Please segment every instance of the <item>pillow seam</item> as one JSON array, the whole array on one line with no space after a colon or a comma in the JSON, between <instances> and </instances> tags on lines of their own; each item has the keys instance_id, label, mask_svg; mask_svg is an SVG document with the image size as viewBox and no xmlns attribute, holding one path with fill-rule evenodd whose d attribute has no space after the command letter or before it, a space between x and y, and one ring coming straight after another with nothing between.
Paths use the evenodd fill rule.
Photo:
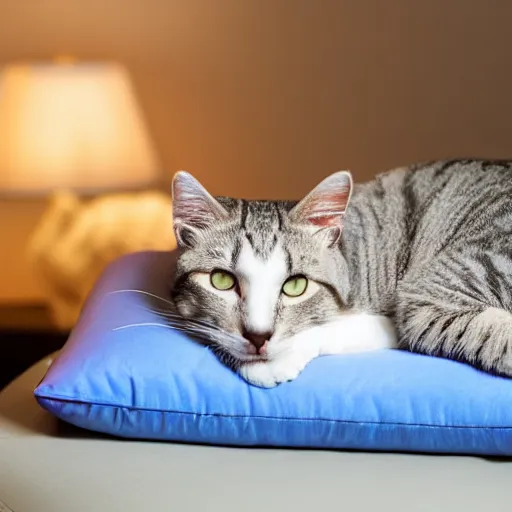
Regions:
<instances>
[{"instance_id":1,"label":"pillow seam","mask_svg":"<svg viewBox=\"0 0 512 512\"><path fill-rule=\"evenodd\" d=\"M260 419L274 421L312 421L346 424L382 425L391 426L422 427L434 428L477 429L512 430L512 426L474 425L450 425L415 423L391 422L374 421L337 419L298 417L282 417L236 414L210 413L204 413L188 411L169 410L167 409L163 410L151 408L136 407L103 402L102 403L78 400L62 396L50 396L35 394L38 399L64 403L70 403L90 406L105 407L117 409L126 409L130 411L150 412L154 413L167 414L184 415L204 417L214 417L230 419Z\"/></svg>"}]
</instances>

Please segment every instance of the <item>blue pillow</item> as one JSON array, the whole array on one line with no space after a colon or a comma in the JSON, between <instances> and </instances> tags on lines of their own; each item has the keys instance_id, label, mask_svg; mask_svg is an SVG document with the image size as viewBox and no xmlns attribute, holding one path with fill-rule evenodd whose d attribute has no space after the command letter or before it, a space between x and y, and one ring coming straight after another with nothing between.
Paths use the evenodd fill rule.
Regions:
<instances>
[{"instance_id":1,"label":"blue pillow","mask_svg":"<svg viewBox=\"0 0 512 512\"><path fill-rule=\"evenodd\" d=\"M181 333L166 327L154 310L165 308L165 303L140 291L165 297L169 294L168 285L175 255L163 252L145 252L123 257L107 268L90 295L78 323L65 347L35 391L39 404L58 417L80 427L121 437L217 444L456 453L499 455L512 455L512 380L494 377L458 363L394 350L318 358L294 381L269 390L251 386L217 360L212 352Z\"/></svg>"}]
</instances>

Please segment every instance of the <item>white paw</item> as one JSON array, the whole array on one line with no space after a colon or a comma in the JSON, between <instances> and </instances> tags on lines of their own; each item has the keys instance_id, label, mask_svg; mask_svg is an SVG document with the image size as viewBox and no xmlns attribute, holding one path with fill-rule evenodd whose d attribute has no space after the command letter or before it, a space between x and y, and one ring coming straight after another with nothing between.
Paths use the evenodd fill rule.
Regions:
<instances>
[{"instance_id":1,"label":"white paw","mask_svg":"<svg viewBox=\"0 0 512 512\"><path fill-rule=\"evenodd\" d=\"M305 357L291 356L289 357L266 362L259 362L244 364L238 370L241 377L252 385L265 388L271 388L276 386L281 383L293 380L298 377L309 361Z\"/></svg>"}]
</instances>

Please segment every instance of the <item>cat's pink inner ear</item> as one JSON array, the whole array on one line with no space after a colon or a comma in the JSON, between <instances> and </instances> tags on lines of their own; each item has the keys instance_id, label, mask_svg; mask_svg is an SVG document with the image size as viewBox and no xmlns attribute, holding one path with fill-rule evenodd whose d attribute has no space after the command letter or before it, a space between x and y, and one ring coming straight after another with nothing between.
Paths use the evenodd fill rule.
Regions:
<instances>
[{"instance_id":1,"label":"cat's pink inner ear","mask_svg":"<svg viewBox=\"0 0 512 512\"><path fill-rule=\"evenodd\" d=\"M352 188L352 179L350 173L346 171L341 171L326 178L318 185L302 200L294 207L290 213L290 218L295 222L308 224L320 228L341 226L344 215L350 199Z\"/></svg>"},{"instance_id":2,"label":"cat's pink inner ear","mask_svg":"<svg viewBox=\"0 0 512 512\"><path fill-rule=\"evenodd\" d=\"M172 190L173 218L175 223L195 229L203 229L208 227L212 223L225 220L230 216L222 205L213 197L208 192L192 175L184 171L180 171L173 177Z\"/></svg>"}]
</instances>

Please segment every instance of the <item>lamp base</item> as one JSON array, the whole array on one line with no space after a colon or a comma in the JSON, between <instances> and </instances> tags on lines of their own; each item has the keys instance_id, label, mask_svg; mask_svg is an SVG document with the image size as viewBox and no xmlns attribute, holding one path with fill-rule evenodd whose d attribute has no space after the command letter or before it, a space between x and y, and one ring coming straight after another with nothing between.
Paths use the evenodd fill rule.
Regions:
<instances>
[{"instance_id":1,"label":"lamp base","mask_svg":"<svg viewBox=\"0 0 512 512\"><path fill-rule=\"evenodd\" d=\"M94 283L108 264L124 254L147 250L171 250L177 246L173 231L171 199L168 194L156 191L111 194L98 197L89 201L83 201L76 195L67 191L59 191L50 196L49 206L35 230L28 247L28 255L37 277L40 281L56 326L64 330L71 329L78 318L83 304Z\"/></svg>"}]
</instances>

